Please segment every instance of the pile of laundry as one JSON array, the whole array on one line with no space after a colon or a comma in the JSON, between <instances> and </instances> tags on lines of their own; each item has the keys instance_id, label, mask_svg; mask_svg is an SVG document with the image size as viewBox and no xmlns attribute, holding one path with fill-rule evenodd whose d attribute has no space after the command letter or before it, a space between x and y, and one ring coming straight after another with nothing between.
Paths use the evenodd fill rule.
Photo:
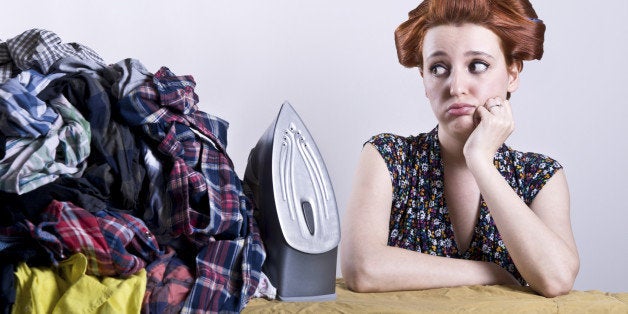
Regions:
<instances>
[{"instance_id":1,"label":"pile of laundry","mask_svg":"<svg viewBox=\"0 0 628 314\"><path fill-rule=\"evenodd\" d=\"M152 74L137 59L126 59L114 64L106 64L97 53L82 44L64 42L52 31L33 29L0 43L0 270L2 274L0 305L3 312L77 312L99 310L115 312L240 312L254 295L273 298L275 290L261 270L266 254L253 214L255 207L243 186L226 151L228 122L200 110L193 77L176 75L165 66Z\"/></svg>"}]
</instances>

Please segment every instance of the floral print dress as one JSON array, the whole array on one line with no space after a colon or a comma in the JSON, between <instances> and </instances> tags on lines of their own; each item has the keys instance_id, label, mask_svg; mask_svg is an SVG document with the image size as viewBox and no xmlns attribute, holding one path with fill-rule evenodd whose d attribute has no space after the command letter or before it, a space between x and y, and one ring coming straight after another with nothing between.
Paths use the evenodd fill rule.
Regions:
<instances>
[{"instance_id":1,"label":"floral print dress","mask_svg":"<svg viewBox=\"0 0 628 314\"><path fill-rule=\"evenodd\" d=\"M391 176L393 188L393 197L389 227L388 245L433 255L472 260L494 262L511 273L522 285L526 284L514 264L502 240L499 232L482 197L479 215L469 247L466 251L462 252L458 250L444 197L443 172L437 128L430 132L408 137L404 137L387 133L374 136L367 143L374 145L385 161ZM544 155L533 153L523 153L512 149L504 144L498 150L494 158L494 164L508 183L528 206L544 185L561 166L558 162Z\"/></svg>"}]
</instances>

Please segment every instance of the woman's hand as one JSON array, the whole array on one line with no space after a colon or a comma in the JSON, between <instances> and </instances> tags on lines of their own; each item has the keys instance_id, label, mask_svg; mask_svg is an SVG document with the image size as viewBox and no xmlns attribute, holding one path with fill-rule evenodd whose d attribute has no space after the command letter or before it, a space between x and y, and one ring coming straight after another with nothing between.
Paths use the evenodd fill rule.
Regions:
<instances>
[{"instance_id":1,"label":"woman's hand","mask_svg":"<svg viewBox=\"0 0 628 314\"><path fill-rule=\"evenodd\" d=\"M485 106L477 108L475 114L477 125L465 143L463 151L467 165L477 184L484 200L517 269L532 289L547 297L552 297L568 293L572 288L579 269L579 257L571 229L570 216L569 193L567 183L562 169L555 172L551 179L547 181L530 204L526 204L495 167L493 161L495 153L512 132L514 128L510 105L507 101L501 102L498 97L487 100Z\"/></svg>"},{"instance_id":2,"label":"woman's hand","mask_svg":"<svg viewBox=\"0 0 628 314\"><path fill-rule=\"evenodd\" d=\"M510 104L507 100L503 100L499 97L495 97L487 100L486 104L477 108L474 115L474 120L476 123L476 127L467 140L463 149L463 152L467 162L467 166L471 167L480 163L484 163L488 162L492 164L493 158L496 152L514 130L514 122Z\"/></svg>"}]
</instances>

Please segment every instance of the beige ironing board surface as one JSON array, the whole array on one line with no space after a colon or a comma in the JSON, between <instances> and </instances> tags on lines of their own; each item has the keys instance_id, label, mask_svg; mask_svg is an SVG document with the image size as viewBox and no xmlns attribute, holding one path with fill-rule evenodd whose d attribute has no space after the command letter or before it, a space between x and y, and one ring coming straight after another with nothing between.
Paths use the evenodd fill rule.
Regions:
<instances>
[{"instance_id":1,"label":"beige ironing board surface","mask_svg":"<svg viewBox=\"0 0 628 314\"><path fill-rule=\"evenodd\" d=\"M347 289L343 279L337 279L336 284L337 300L325 302L291 302L271 301L263 299L252 299L242 313L462 313L618 313L628 313L628 292L622 293L610 293L599 291L572 291L566 295L554 298L545 298L535 293L528 287L506 286L467 286L416 291L387 292L383 293L356 293Z\"/></svg>"}]
</instances>

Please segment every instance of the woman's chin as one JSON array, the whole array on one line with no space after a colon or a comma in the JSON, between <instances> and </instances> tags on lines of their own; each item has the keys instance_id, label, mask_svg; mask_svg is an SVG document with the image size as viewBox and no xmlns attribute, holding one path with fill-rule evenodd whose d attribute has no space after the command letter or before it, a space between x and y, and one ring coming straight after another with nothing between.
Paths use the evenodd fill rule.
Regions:
<instances>
[{"instance_id":1,"label":"woman's chin","mask_svg":"<svg viewBox=\"0 0 628 314\"><path fill-rule=\"evenodd\" d=\"M475 124L471 116L467 116L463 117L460 117L452 121L449 121L444 124L440 124L445 127L444 130L452 136L459 138L461 137L466 138L472 133L475 128Z\"/></svg>"}]
</instances>

